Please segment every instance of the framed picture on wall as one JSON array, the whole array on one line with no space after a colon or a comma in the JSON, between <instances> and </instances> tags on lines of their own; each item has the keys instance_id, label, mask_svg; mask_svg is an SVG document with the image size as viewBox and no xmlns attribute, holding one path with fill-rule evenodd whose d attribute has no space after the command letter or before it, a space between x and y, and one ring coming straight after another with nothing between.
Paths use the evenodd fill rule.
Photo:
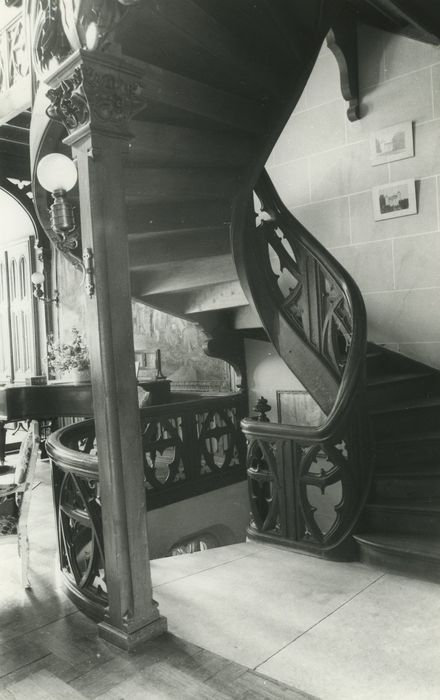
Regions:
<instances>
[{"instance_id":1,"label":"framed picture on wall","mask_svg":"<svg viewBox=\"0 0 440 700\"><path fill-rule=\"evenodd\" d=\"M416 191L414 178L386 184L375 187L372 191L374 217L377 221L386 219L415 214L417 213Z\"/></svg>"},{"instance_id":2,"label":"framed picture on wall","mask_svg":"<svg viewBox=\"0 0 440 700\"><path fill-rule=\"evenodd\" d=\"M370 137L370 152L371 164L374 166L414 156L413 125L411 121L404 122L373 132Z\"/></svg>"},{"instance_id":3,"label":"framed picture on wall","mask_svg":"<svg viewBox=\"0 0 440 700\"><path fill-rule=\"evenodd\" d=\"M325 415L318 405L307 391L301 390L276 390L277 404L277 417L279 423L307 426L318 426L325 420Z\"/></svg>"}]
</instances>

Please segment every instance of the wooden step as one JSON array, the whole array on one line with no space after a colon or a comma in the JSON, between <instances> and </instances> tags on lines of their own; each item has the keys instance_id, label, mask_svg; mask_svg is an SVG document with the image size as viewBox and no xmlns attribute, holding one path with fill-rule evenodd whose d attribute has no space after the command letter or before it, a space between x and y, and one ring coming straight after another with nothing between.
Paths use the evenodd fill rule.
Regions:
<instances>
[{"instance_id":1,"label":"wooden step","mask_svg":"<svg viewBox=\"0 0 440 700\"><path fill-rule=\"evenodd\" d=\"M131 205L194 200L213 200L220 196L223 198L232 197L237 194L241 181L241 175L239 171L225 168L220 169L172 168L133 168L127 167L124 172L126 196L126 202Z\"/></svg>"},{"instance_id":2,"label":"wooden step","mask_svg":"<svg viewBox=\"0 0 440 700\"><path fill-rule=\"evenodd\" d=\"M250 329L262 329L262 322L254 307L250 305L238 308L233 312L232 323L234 329L246 332ZM264 333L266 340L268 339L265 333Z\"/></svg>"},{"instance_id":3,"label":"wooden step","mask_svg":"<svg viewBox=\"0 0 440 700\"><path fill-rule=\"evenodd\" d=\"M367 503L362 518L366 530L381 533L398 533L440 535L440 499L434 497L415 500L411 499L399 499L395 498Z\"/></svg>"},{"instance_id":4,"label":"wooden step","mask_svg":"<svg viewBox=\"0 0 440 700\"><path fill-rule=\"evenodd\" d=\"M238 282L229 282L217 284L211 284L200 288L187 291L162 294L150 294L144 298L133 291L133 296L154 308L183 317L189 320L203 314L222 311L242 306L247 306L248 302Z\"/></svg>"},{"instance_id":5,"label":"wooden step","mask_svg":"<svg viewBox=\"0 0 440 700\"><path fill-rule=\"evenodd\" d=\"M159 233L163 231L182 229L193 229L202 227L221 226L230 222L231 216L231 202L221 197L221 192L217 198L206 200L195 199L188 201L178 201L172 200L165 202L143 203L144 202L129 203L126 209L127 227L129 234L138 234Z\"/></svg>"},{"instance_id":6,"label":"wooden step","mask_svg":"<svg viewBox=\"0 0 440 700\"><path fill-rule=\"evenodd\" d=\"M134 294L145 299L150 295L164 294L172 292L180 293L188 290L237 281L237 275L231 254L217 256L213 258L197 258L184 260L156 266L148 271L147 275L143 269L134 271L131 275L131 286Z\"/></svg>"},{"instance_id":7,"label":"wooden step","mask_svg":"<svg viewBox=\"0 0 440 700\"><path fill-rule=\"evenodd\" d=\"M414 372L387 374L380 376L375 376L368 380L367 385L369 406L379 405L389 401L396 402L407 399L431 397L437 389L438 381L437 375L432 372L428 371L423 374Z\"/></svg>"},{"instance_id":8,"label":"wooden step","mask_svg":"<svg viewBox=\"0 0 440 700\"><path fill-rule=\"evenodd\" d=\"M255 140L243 133L223 131L218 128L214 131L195 129L181 126L141 121L133 121L130 126L134 139L129 150L128 163L132 166L144 165L149 166L174 167L185 166L226 167L236 167L245 164L249 159L255 146Z\"/></svg>"},{"instance_id":9,"label":"wooden step","mask_svg":"<svg viewBox=\"0 0 440 700\"><path fill-rule=\"evenodd\" d=\"M166 266L176 261L193 260L201 258L209 259L230 254L230 235L229 224L225 225L199 228L184 228L148 233L129 234L130 270L142 269L146 270L161 266ZM215 260L211 263L215 265Z\"/></svg>"},{"instance_id":10,"label":"wooden step","mask_svg":"<svg viewBox=\"0 0 440 700\"><path fill-rule=\"evenodd\" d=\"M124 53L144 61L193 78L217 87L232 90L238 93L265 97L276 96L278 92L276 87L279 77L277 73L269 68L265 58L255 45L246 51L241 40L232 33L207 12L205 7L199 6L191 0L181 0L176 4L174 0L157 0L153 3L140 3L137 12L132 13L131 22L124 26L118 38L122 43Z\"/></svg>"},{"instance_id":11,"label":"wooden step","mask_svg":"<svg viewBox=\"0 0 440 700\"><path fill-rule=\"evenodd\" d=\"M154 114L153 103L165 106L170 110L172 116L172 109L184 112L188 115L187 126L192 126L191 114L203 119L208 123L215 124L250 133L260 134L265 131L267 124L265 113L263 107L254 101L237 96L156 66L149 64L145 64L139 90L139 99L147 105L145 114L149 122L157 119L148 119L148 115ZM167 122L164 116L160 121Z\"/></svg>"},{"instance_id":12,"label":"wooden step","mask_svg":"<svg viewBox=\"0 0 440 700\"><path fill-rule=\"evenodd\" d=\"M308 32L301 22L301 17L296 13L294 8L289 12L288 2L285 6L283 19L279 22L279 15L272 10L271 3L266 0L239 0L194 0L201 6L205 8L221 22L241 41L248 51L252 51L254 47L264 46L265 60L272 70L284 77L292 66L302 61L303 54L302 50L308 39ZM276 10L280 13L281 9L278 3ZM278 16L274 24L274 15Z\"/></svg>"},{"instance_id":13,"label":"wooden step","mask_svg":"<svg viewBox=\"0 0 440 700\"><path fill-rule=\"evenodd\" d=\"M212 311L227 309L243 306L247 306L248 302L239 282L232 282L217 284L213 284L194 292L189 293L185 299L185 313L188 315L204 313Z\"/></svg>"},{"instance_id":14,"label":"wooden step","mask_svg":"<svg viewBox=\"0 0 440 700\"><path fill-rule=\"evenodd\" d=\"M372 348L367 351L366 357L367 377L369 378L372 376L379 376L387 373L388 368L383 368L384 360L384 354L380 348Z\"/></svg>"},{"instance_id":15,"label":"wooden step","mask_svg":"<svg viewBox=\"0 0 440 700\"><path fill-rule=\"evenodd\" d=\"M440 426L440 397L433 397L424 399L415 399L387 405L377 408L370 409L370 414L375 435L377 440L401 435L408 431L415 432L419 429L426 431L434 430Z\"/></svg>"},{"instance_id":16,"label":"wooden step","mask_svg":"<svg viewBox=\"0 0 440 700\"><path fill-rule=\"evenodd\" d=\"M414 428L401 434L379 440L376 445L376 469L388 468L392 467L403 468L409 465L426 464L440 462L440 436L439 431L426 431L414 432Z\"/></svg>"},{"instance_id":17,"label":"wooden step","mask_svg":"<svg viewBox=\"0 0 440 700\"><path fill-rule=\"evenodd\" d=\"M437 370L406 356L399 352L369 342L367 345L367 354L366 358L367 364L367 376L369 381L377 376L382 376L390 374L419 373L424 374L430 370L434 373L439 374Z\"/></svg>"},{"instance_id":18,"label":"wooden step","mask_svg":"<svg viewBox=\"0 0 440 700\"><path fill-rule=\"evenodd\" d=\"M422 536L403 534L394 534L370 532L363 532L353 536L358 545L360 560L366 563L406 575L412 575L423 579L440 581L440 540L437 536L429 535Z\"/></svg>"},{"instance_id":19,"label":"wooden step","mask_svg":"<svg viewBox=\"0 0 440 700\"><path fill-rule=\"evenodd\" d=\"M403 499L412 499L417 500L422 499L428 495L433 498L440 498L440 463L431 469L425 468L417 472L409 473L404 471L400 471L383 473L375 473L370 496L370 500L375 501L387 500L392 498Z\"/></svg>"}]
</instances>

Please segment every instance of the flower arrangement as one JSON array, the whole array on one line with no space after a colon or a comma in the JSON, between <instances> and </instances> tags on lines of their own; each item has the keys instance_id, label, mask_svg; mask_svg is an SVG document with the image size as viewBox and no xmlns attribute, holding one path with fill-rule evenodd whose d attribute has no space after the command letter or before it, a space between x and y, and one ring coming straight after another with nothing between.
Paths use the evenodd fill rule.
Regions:
<instances>
[{"instance_id":1,"label":"flower arrangement","mask_svg":"<svg viewBox=\"0 0 440 700\"><path fill-rule=\"evenodd\" d=\"M72 341L69 345L59 340L55 341L53 334L49 334L47 341L47 361L48 369L56 375L65 373L74 370L83 370L88 369L90 365L88 349L83 337L76 328L72 328Z\"/></svg>"}]
</instances>

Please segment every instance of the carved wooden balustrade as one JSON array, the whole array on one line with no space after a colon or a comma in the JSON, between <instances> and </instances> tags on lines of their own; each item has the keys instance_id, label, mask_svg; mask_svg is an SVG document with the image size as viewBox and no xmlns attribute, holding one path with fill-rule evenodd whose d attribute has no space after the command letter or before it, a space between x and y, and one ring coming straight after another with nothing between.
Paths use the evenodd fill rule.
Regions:
<instances>
[{"instance_id":1,"label":"carved wooden balustrade","mask_svg":"<svg viewBox=\"0 0 440 700\"><path fill-rule=\"evenodd\" d=\"M147 509L151 510L246 479L245 462L245 441L239 425L246 411L244 394L235 394L201 397L194 394L174 394L173 403L141 409L141 417ZM105 565L97 450L94 421L88 420L63 428L50 436L47 443L47 451L52 461L54 498L57 521L60 564L68 591L79 607L96 620L102 618L107 601L105 578Z\"/></svg>"},{"instance_id":2,"label":"carved wooden balustrade","mask_svg":"<svg viewBox=\"0 0 440 700\"><path fill-rule=\"evenodd\" d=\"M0 29L0 96L2 96L28 76L30 72L29 51L26 41L26 28L23 14L21 12Z\"/></svg>"},{"instance_id":3,"label":"carved wooden balustrade","mask_svg":"<svg viewBox=\"0 0 440 700\"><path fill-rule=\"evenodd\" d=\"M242 284L249 290L269 337L284 360L318 403L327 417L321 426L278 425L262 420L243 420L242 426L248 440L248 482L253 519L249 531L255 538L272 540L324 555L338 557L350 555L351 535L366 496L372 468L372 446L365 404L366 314L360 291L346 271L292 215L284 206L268 176L264 174L255 187L261 210L255 215L248 212L244 236L235 248Z\"/></svg>"}]
</instances>

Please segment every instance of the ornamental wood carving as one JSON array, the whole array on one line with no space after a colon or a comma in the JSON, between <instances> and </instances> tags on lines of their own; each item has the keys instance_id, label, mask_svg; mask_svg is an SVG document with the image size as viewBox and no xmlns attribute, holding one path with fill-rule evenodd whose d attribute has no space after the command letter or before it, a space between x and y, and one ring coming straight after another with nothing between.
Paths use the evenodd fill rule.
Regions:
<instances>
[{"instance_id":1,"label":"ornamental wood carving","mask_svg":"<svg viewBox=\"0 0 440 700\"><path fill-rule=\"evenodd\" d=\"M241 282L254 302L268 335L281 356L323 409L323 420L319 426L275 424L259 420L244 419L241 424L248 441L247 470L252 521L249 531L256 538L267 539L316 552L338 551L351 546L351 534L361 511L367 493L373 462L373 447L365 401L366 312L360 291L349 275L331 255L286 209L265 172L255 188L259 206L254 215L248 214L246 226L233 232L237 240L234 244ZM333 397L327 390L333 383Z\"/></svg>"},{"instance_id":2,"label":"ornamental wood carving","mask_svg":"<svg viewBox=\"0 0 440 700\"><path fill-rule=\"evenodd\" d=\"M37 81L41 80L65 60L72 53L81 49L104 51L111 49L114 41L114 34L129 5L137 4L137 0L38 0L34 11L31 29L33 52L33 63Z\"/></svg>"},{"instance_id":3,"label":"ornamental wood carving","mask_svg":"<svg viewBox=\"0 0 440 700\"><path fill-rule=\"evenodd\" d=\"M80 128L89 125L108 132L112 130L116 132L122 127L126 127L127 123L131 116L143 106L141 83L135 80L121 78L114 70L97 60L90 60L86 53L82 53L83 60L81 65L76 67L70 77L64 77L56 88L52 88L46 93L51 103L46 112L50 118L64 126L70 135Z\"/></svg>"},{"instance_id":4,"label":"ornamental wood carving","mask_svg":"<svg viewBox=\"0 0 440 700\"><path fill-rule=\"evenodd\" d=\"M150 510L241 481L245 479L246 446L239 424L245 413L245 398L241 393L221 396L205 397L148 407L140 410L144 464L144 481L147 499L147 509ZM95 433L95 421L87 420L65 427L48 438L48 452L53 464L54 495L61 569L66 583L77 604L94 618L102 618L108 599L106 581L100 486L98 465L99 453Z\"/></svg>"}]
</instances>

